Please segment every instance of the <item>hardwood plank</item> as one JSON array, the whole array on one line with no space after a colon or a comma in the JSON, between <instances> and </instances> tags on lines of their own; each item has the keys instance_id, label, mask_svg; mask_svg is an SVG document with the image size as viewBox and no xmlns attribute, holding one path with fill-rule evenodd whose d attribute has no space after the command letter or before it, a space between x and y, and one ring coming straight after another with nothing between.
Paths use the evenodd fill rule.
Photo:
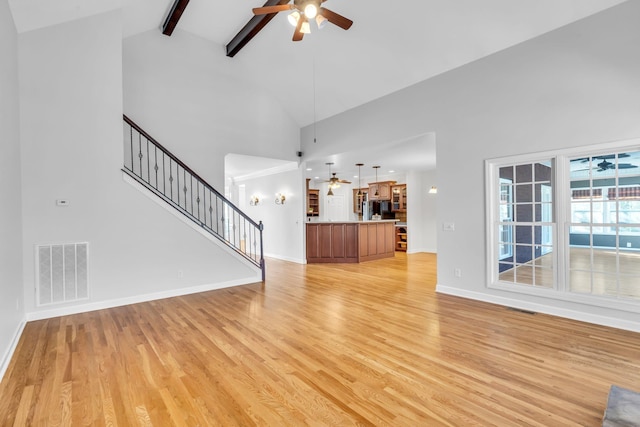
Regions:
<instances>
[{"instance_id":1,"label":"hardwood plank","mask_svg":"<svg viewBox=\"0 0 640 427\"><path fill-rule=\"evenodd\" d=\"M640 381L640 334L538 314L528 314L485 303L435 293L435 255L396 253L395 257L356 264L297 264L268 259L267 282L28 323L0 388L0 419L3 425L222 425L226 426L317 425L370 425L411 426L600 425L610 384L636 390Z\"/></svg>"}]
</instances>

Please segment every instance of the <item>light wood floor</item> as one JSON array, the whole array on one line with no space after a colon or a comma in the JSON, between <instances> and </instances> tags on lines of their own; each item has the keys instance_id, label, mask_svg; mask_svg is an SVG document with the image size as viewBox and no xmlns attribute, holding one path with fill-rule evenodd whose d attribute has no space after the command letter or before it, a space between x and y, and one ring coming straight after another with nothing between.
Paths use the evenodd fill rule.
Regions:
<instances>
[{"instance_id":1,"label":"light wood floor","mask_svg":"<svg viewBox=\"0 0 640 427\"><path fill-rule=\"evenodd\" d=\"M570 278L569 288L571 292L613 296L628 298L640 298L640 254L637 250L627 250L621 249L617 254L615 250L583 247L571 247L569 252ZM516 281L520 284L527 284L551 288L554 284L553 260L554 254L549 253L524 264L500 273L499 279L508 282Z\"/></svg>"},{"instance_id":2,"label":"light wood floor","mask_svg":"<svg viewBox=\"0 0 640 427\"><path fill-rule=\"evenodd\" d=\"M640 389L640 335L539 314L527 314L502 307L434 293L435 255L398 253L393 259L346 265L300 265L268 259L267 282L235 288L28 323L0 389L0 426L163 425L280 426L294 425L458 426L600 426L610 385Z\"/></svg>"}]
</instances>

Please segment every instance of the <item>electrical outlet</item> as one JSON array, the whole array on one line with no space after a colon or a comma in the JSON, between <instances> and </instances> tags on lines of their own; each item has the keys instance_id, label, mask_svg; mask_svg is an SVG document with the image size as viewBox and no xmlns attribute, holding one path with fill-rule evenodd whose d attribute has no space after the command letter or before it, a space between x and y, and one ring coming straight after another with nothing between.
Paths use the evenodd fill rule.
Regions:
<instances>
[{"instance_id":1,"label":"electrical outlet","mask_svg":"<svg viewBox=\"0 0 640 427\"><path fill-rule=\"evenodd\" d=\"M455 277L460 278L462 276L462 272L460 268L456 268L454 271L454 273Z\"/></svg>"},{"instance_id":2,"label":"electrical outlet","mask_svg":"<svg viewBox=\"0 0 640 427\"><path fill-rule=\"evenodd\" d=\"M627 242L626 244L627 248L631 248L632 247L632 243L631 242Z\"/></svg>"},{"instance_id":3,"label":"electrical outlet","mask_svg":"<svg viewBox=\"0 0 640 427\"><path fill-rule=\"evenodd\" d=\"M447 222L443 223L443 230L446 231L452 232L455 231L455 224L450 222Z\"/></svg>"}]
</instances>

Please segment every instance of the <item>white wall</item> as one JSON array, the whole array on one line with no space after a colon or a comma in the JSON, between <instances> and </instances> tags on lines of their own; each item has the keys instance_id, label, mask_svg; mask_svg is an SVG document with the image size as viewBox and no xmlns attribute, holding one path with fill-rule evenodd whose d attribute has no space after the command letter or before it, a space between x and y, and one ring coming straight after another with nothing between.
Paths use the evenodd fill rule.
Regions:
<instances>
[{"instance_id":1,"label":"white wall","mask_svg":"<svg viewBox=\"0 0 640 427\"><path fill-rule=\"evenodd\" d=\"M303 237L304 227L304 217L305 191L301 169L241 181L238 185L245 185L245 200L239 202L239 206L245 205L244 210L255 222L262 221L264 225L263 235L265 256L301 263L306 263ZM252 194L261 195L261 202L256 206L249 206L248 199ZM286 197L285 205L276 205L275 200L275 193L284 193Z\"/></svg>"},{"instance_id":2,"label":"white wall","mask_svg":"<svg viewBox=\"0 0 640 427\"><path fill-rule=\"evenodd\" d=\"M20 170L18 67L17 36L8 5L7 0L0 0L0 71L0 149L1 153L0 158L0 214L0 380L8 363L8 358L24 318L22 263L21 177Z\"/></svg>"},{"instance_id":3,"label":"white wall","mask_svg":"<svg viewBox=\"0 0 640 427\"><path fill-rule=\"evenodd\" d=\"M174 293L200 286L216 287L224 284L254 281L257 273L177 219L122 179L122 31L121 12L110 12L19 35L20 106L22 151L23 209L23 249L26 310L30 318L105 306ZM36 307L34 289L34 244L89 241L89 259L90 301L54 307ZM65 197L71 204L66 207L57 207L54 200Z\"/></svg>"},{"instance_id":4,"label":"white wall","mask_svg":"<svg viewBox=\"0 0 640 427\"><path fill-rule=\"evenodd\" d=\"M222 193L224 189L224 157L229 153L298 161L296 153L299 149L299 128L281 106L277 103L261 88L251 86L239 78L238 62L223 56L223 47L177 29L170 38L156 29L124 40L124 110L127 115Z\"/></svg>"},{"instance_id":5,"label":"white wall","mask_svg":"<svg viewBox=\"0 0 640 427\"><path fill-rule=\"evenodd\" d=\"M311 156L345 151L432 132L437 136L437 155L438 281L440 290L511 305L535 307L539 310L610 324L640 329L640 315L633 313L487 289L485 279L484 159L498 156L629 139L640 136L640 52L636 47L640 42L640 30L635 18L640 15L640 2L628 2L596 15L341 114L317 123L317 131L324 134L324 145L312 144L312 128L302 129L302 151ZM440 226L444 222L455 222L455 232L444 232ZM454 277L454 268L462 269L462 278Z\"/></svg>"},{"instance_id":6,"label":"white wall","mask_svg":"<svg viewBox=\"0 0 640 427\"><path fill-rule=\"evenodd\" d=\"M428 171L410 171L407 175L407 216L408 238L407 253L426 252L437 253L437 194L429 194L429 190L432 185L436 185L436 170Z\"/></svg>"}]
</instances>

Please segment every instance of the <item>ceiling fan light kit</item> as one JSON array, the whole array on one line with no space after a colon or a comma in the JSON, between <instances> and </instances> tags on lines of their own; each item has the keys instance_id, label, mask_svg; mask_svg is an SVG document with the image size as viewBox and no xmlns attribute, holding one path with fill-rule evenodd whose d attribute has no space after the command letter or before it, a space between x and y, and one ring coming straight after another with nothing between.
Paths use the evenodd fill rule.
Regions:
<instances>
[{"instance_id":1,"label":"ceiling fan light kit","mask_svg":"<svg viewBox=\"0 0 640 427\"><path fill-rule=\"evenodd\" d=\"M299 19L300 19L301 15L300 14L298 11L293 11L292 13L288 15L288 21L292 26L296 27Z\"/></svg>"},{"instance_id":2,"label":"ceiling fan light kit","mask_svg":"<svg viewBox=\"0 0 640 427\"><path fill-rule=\"evenodd\" d=\"M305 16L309 19L314 19L316 16L318 12L318 6L313 2L311 1L306 4L304 11Z\"/></svg>"},{"instance_id":3,"label":"ceiling fan light kit","mask_svg":"<svg viewBox=\"0 0 640 427\"><path fill-rule=\"evenodd\" d=\"M311 33L310 26L310 25L306 17L302 17L303 21L300 30L300 32L304 34L308 34Z\"/></svg>"},{"instance_id":4,"label":"ceiling fan light kit","mask_svg":"<svg viewBox=\"0 0 640 427\"><path fill-rule=\"evenodd\" d=\"M326 0L293 0L293 4L283 4L266 6L253 8L254 15L261 15L274 14L283 11L294 10L288 16L288 22L295 27L294 34L292 40L297 41L302 40L304 34L309 34L311 31L309 21L314 19L319 30L325 27L326 22L330 22L345 30L349 29L354 22L336 13L321 6Z\"/></svg>"},{"instance_id":5,"label":"ceiling fan light kit","mask_svg":"<svg viewBox=\"0 0 640 427\"><path fill-rule=\"evenodd\" d=\"M323 29L328 21L325 17L321 15L317 15L315 18L318 29Z\"/></svg>"},{"instance_id":6,"label":"ceiling fan light kit","mask_svg":"<svg viewBox=\"0 0 640 427\"><path fill-rule=\"evenodd\" d=\"M343 183L347 184L351 184L351 182L347 180L337 178L337 173L333 172L332 174L331 170L331 166L335 163L331 162L329 162L325 165L329 166L330 178L324 182L329 182L328 186L329 190L327 194L329 196L333 196L334 194L332 190L338 188L340 188L340 184Z\"/></svg>"}]
</instances>

